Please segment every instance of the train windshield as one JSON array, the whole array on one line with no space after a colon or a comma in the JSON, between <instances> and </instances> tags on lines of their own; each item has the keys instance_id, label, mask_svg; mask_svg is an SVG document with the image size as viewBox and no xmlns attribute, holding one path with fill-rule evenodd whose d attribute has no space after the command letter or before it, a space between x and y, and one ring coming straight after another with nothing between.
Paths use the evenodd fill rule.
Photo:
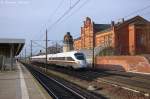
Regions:
<instances>
[{"instance_id":1,"label":"train windshield","mask_svg":"<svg viewBox=\"0 0 150 99\"><path fill-rule=\"evenodd\" d=\"M76 53L74 54L77 59L80 60L85 60L84 55L83 53Z\"/></svg>"}]
</instances>

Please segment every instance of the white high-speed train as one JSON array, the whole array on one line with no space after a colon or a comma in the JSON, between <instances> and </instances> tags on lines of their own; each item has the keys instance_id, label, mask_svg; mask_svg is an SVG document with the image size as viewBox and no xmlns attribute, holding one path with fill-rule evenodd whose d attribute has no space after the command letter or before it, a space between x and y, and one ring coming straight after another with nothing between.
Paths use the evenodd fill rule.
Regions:
<instances>
[{"instance_id":1,"label":"white high-speed train","mask_svg":"<svg viewBox=\"0 0 150 99\"><path fill-rule=\"evenodd\" d=\"M48 54L47 57L47 62L50 64L55 64L61 66L75 68L73 69L86 68L87 66L86 59L84 54L80 52L74 51L70 52L66 52L54 54ZM35 56L31 57L31 62L38 62L45 63L45 61L46 55L38 55L40 56Z\"/></svg>"}]
</instances>

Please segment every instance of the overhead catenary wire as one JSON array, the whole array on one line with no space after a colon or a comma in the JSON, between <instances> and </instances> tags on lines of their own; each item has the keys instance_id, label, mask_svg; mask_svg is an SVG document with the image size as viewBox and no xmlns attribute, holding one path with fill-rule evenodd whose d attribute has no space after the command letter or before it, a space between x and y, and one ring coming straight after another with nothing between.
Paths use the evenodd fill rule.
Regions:
<instances>
[{"instance_id":1,"label":"overhead catenary wire","mask_svg":"<svg viewBox=\"0 0 150 99\"><path fill-rule=\"evenodd\" d=\"M62 22L62 23L68 19L69 19L69 16L70 17L75 13L78 11L87 4L90 0L86 0L74 11L66 18L64 20L60 21L62 20L61 19L67 15L71 10L72 9L81 1L79 0L71 7L71 0L70 3L70 9L67 10L66 13L63 14L62 17L61 17L56 21L57 22L52 25L50 26L52 26L58 23L58 22L62 21L60 22ZM79 33L78 36L76 34L76 38L77 37L79 37ZM50 29L51 29L51 28L50 27Z\"/></svg>"},{"instance_id":2,"label":"overhead catenary wire","mask_svg":"<svg viewBox=\"0 0 150 99\"><path fill-rule=\"evenodd\" d=\"M57 18L59 19L55 21L48 29L49 30L50 29L56 24L64 17L78 4L81 0L79 0L72 5L71 4L71 0L70 1L70 8L59 18ZM58 10L64 1L65 0L62 0L59 4L58 6L51 15L54 16L55 14ZM43 34L39 37L41 38L42 35L45 35L45 33L41 33ZM87 1L88 1L89 0L87 0ZM85 2L84 1L84 3L85 3ZM81 7L81 6L80 5L80 7ZM52 17L51 18L52 20ZM51 21L51 20L50 19L50 21Z\"/></svg>"},{"instance_id":3,"label":"overhead catenary wire","mask_svg":"<svg viewBox=\"0 0 150 99\"><path fill-rule=\"evenodd\" d=\"M73 15L77 12L83 7L87 4L88 4L90 0L85 0L79 7L70 14L64 19L60 22L62 23L66 21L71 17L73 16L71 15ZM80 37L80 34L76 34L74 35L72 36L76 38Z\"/></svg>"},{"instance_id":4,"label":"overhead catenary wire","mask_svg":"<svg viewBox=\"0 0 150 99\"><path fill-rule=\"evenodd\" d=\"M40 33L39 37L36 39L40 38L40 39L45 37L45 30L47 26L46 27L47 23L51 23L52 19L55 15L56 13L62 5L65 0L61 0L61 1L57 6L54 11L50 14L50 20L49 18L45 24L44 23L41 30L40 31L41 35ZM43 29L44 26L44 31ZM41 32L42 32L43 33L41 33Z\"/></svg>"},{"instance_id":5,"label":"overhead catenary wire","mask_svg":"<svg viewBox=\"0 0 150 99\"><path fill-rule=\"evenodd\" d=\"M50 15L50 19L46 22L51 23L52 19L55 15L58 10L59 10L65 0L61 0L61 1L56 8ZM46 25L46 24L45 23L45 25Z\"/></svg>"},{"instance_id":6,"label":"overhead catenary wire","mask_svg":"<svg viewBox=\"0 0 150 99\"><path fill-rule=\"evenodd\" d=\"M43 47L41 48L45 49L45 47L41 45L36 42L33 41L34 44L38 45L38 47ZM33 45L33 47L34 47L34 46Z\"/></svg>"},{"instance_id":7,"label":"overhead catenary wire","mask_svg":"<svg viewBox=\"0 0 150 99\"><path fill-rule=\"evenodd\" d=\"M149 8L150 8L150 5L146 6L137 10L132 12L129 14L123 17L126 18L134 14L136 14L145 10Z\"/></svg>"},{"instance_id":8,"label":"overhead catenary wire","mask_svg":"<svg viewBox=\"0 0 150 99\"><path fill-rule=\"evenodd\" d=\"M70 0L70 9L72 5L72 0Z\"/></svg>"},{"instance_id":9,"label":"overhead catenary wire","mask_svg":"<svg viewBox=\"0 0 150 99\"><path fill-rule=\"evenodd\" d=\"M71 6L71 3L70 3L70 8L59 19L55 21L56 22L51 25L51 26L53 26L58 23L65 15L68 14L81 0L79 0L76 2ZM51 14L53 17L55 14L57 12L61 5L62 5L63 2L65 1L63 0L59 3L58 7L54 10L54 12ZM41 38L42 35L45 35L45 33L42 33L42 35L40 37ZM50 20L50 21L52 21ZM46 24L45 25L46 26ZM71 1L70 1L71 2ZM43 37L42 38L43 38Z\"/></svg>"},{"instance_id":10,"label":"overhead catenary wire","mask_svg":"<svg viewBox=\"0 0 150 99\"><path fill-rule=\"evenodd\" d=\"M62 16L57 19L51 26L47 28L48 31L52 29L55 25L63 19L75 6L76 8L76 5L82 0L80 0L76 1L67 11L64 11L66 12L62 14Z\"/></svg>"},{"instance_id":11,"label":"overhead catenary wire","mask_svg":"<svg viewBox=\"0 0 150 99\"><path fill-rule=\"evenodd\" d=\"M146 13L141 14L143 15L149 15L150 13L150 12L146 12Z\"/></svg>"},{"instance_id":12,"label":"overhead catenary wire","mask_svg":"<svg viewBox=\"0 0 150 99\"><path fill-rule=\"evenodd\" d=\"M78 8L69 15L63 20L60 22L63 22L70 18L71 17L73 17L71 16L77 12L88 3L89 3L90 0L85 0Z\"/></svg>"}]
</instances>

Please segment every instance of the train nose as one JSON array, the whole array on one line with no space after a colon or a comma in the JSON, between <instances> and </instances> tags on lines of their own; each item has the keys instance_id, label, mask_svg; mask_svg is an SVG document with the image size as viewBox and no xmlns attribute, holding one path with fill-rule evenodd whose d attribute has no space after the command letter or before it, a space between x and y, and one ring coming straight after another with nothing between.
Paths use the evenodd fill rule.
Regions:
<instances>
[{"instance_id":1,"label":"train nose","mask_svg":"<svg viewBox=\"0 0 150 99\"><path fill-rule=\"evenodd\" d=\"M86 62L84 61L80 61L80 65L83 67L86 67Z\"/></svg>"}]
</instances>

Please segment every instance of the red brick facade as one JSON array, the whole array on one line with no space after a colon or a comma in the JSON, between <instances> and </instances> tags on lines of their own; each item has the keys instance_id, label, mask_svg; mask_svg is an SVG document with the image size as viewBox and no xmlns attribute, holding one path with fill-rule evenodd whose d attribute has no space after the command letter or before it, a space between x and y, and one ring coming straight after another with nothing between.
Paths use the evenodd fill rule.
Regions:
<instances>
[{"instance_id":1,"label":"red brick facade","mask_svg":"<svg viewBox=\"0 0 150 99\"><path fill-rule=\"evenodd\" d=\"M95 62L95 68L103 69L107 70L111 70L124 71L139 72L150 73L150 65L148 61L145 57L141 56L132 56L124 55L126 56L121 55L123 56L104 56L96 57Z\"/></svg>"},{"instance_id":2,"label":"red brick facade","mask_svg":"<svg viewBox=\"0 0 150 99\"><path fill-rule=\"evenodd\" d=\"M102 45L102 44L105 45L112 47L117 50L119 50L120 54L131 54L133 55L139 53L150 53L150 22L140 16L137 16L128 20L124 21L124 18L122 21L115 24L112 20L112 23L110 24L95 24L88 16L84 22L84 24L81 28L81 37L74 40L74 48L75 50L84 49L90 49L94 47L92 46L96 47Z\"/></svg>"}]
</instances>

